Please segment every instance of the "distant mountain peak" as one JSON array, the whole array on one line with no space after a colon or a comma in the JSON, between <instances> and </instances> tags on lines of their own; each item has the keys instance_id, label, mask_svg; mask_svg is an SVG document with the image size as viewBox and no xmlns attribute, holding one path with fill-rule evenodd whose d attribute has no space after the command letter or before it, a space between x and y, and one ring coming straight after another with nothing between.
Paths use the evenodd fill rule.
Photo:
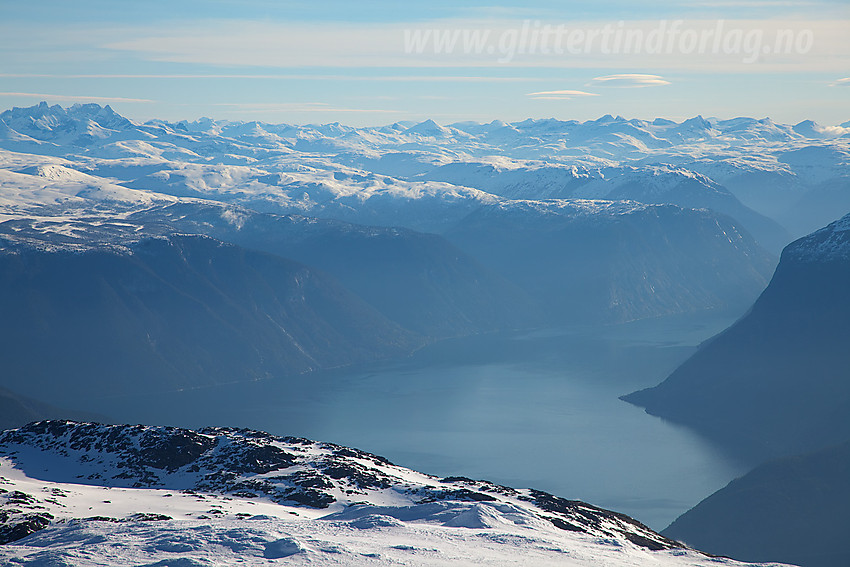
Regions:
<instances>
[{"instance_id":1,"label":"distant mountain peak","mask_svg":"<svg viewBox=\"0 0 850 567\"><path fill-rule=\"evenodd\" d=\"M104 106L94 103L77 103L67 108L57 105L50 106L43 101L31 107L15 107L0 114L0 118L13 130L19 133L39 140L64 141L85 145L95 139L104 139L110 137L116 131L133 128L137 124L114 111L109 105Z\"/></svg>"},{"instance_id":2,"label":"distant mountain peak","mask_svg":"<svg viewBox=\"0 0 850 567\"><path fill-rule=\"evenodd\" d=\"M702 128L708 130L712 129L712 124L701 115L696 116L682 122L680 126L686 126L698 128Z\"/></svg>"},{"instance_id":3,"label":"distant mountain peak","mask_svg":"<svg viewBox=\"0 0 850 567\"><path fill-rule=\"evenodd\" d=\"M406 132L424 135L442 135L450 133L450 130L441 126L432 119L428 119L408 128Z\"/></svg>"}]
</instances>

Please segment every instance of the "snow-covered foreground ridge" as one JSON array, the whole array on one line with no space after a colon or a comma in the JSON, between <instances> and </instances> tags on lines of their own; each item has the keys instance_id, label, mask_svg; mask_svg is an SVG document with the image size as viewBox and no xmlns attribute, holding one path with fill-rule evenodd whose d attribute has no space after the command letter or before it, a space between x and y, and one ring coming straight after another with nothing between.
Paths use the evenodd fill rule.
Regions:
<instances>
[{"instance_id":1,"label":"snow-covered foreground ridge","mask_svg":"<svg viewBox=\"0 0 850 567\"><path fill-rule=\"evenodd\" d=\"M63 421L44 421L0 433L0 542L0 563L11 565L153 565L170 566L298 564L345 565L740 565L732 560L710 558L667 539L626 516L530 489L515 489L463 478L439 478L394 465L380 457L347 447L243 429L207 428L196 431L167 427L113 426Z\"/></svg>"}]
</instances>

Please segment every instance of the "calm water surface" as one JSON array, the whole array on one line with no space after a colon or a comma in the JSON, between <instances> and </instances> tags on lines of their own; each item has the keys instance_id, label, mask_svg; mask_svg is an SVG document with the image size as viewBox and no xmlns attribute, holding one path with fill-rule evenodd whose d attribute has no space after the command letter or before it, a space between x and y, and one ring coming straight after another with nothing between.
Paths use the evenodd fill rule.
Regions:
<instances>
[{"instance_id":1,"label":"calm water surface","mask_svg":"<svg viewBox=\"0 0 850 567\"><path fill-rule=\"evenodd\" d=\"M619 400L618 396L658 383L704 340L731 322L728 318L716 317L696 322L684 319L653 320L597 330L570 329L482 336L441 342L420 351L408 359L285 379L216 387L143 400L110 400L98 409L127 421L197 426L214 424L258 428L282 435L295 435L353 446L385 456L396 463L436 475L458 475L485 479L517 487L532 487L626 513L660 530L683 512L748 469L747 463L736 461L690 431L665 422Z\"/></svg>"}]
</instances>

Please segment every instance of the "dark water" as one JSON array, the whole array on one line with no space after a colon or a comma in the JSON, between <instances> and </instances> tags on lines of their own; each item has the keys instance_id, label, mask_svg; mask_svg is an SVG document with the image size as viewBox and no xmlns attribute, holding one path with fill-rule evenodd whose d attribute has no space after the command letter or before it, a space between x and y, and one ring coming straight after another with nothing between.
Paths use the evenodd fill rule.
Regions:
<instances>
[{"instance_id":1,"label":"dark water","mask_svg":"<svg viewBox=\"0 0 850 567\"><path fill-rule=\"evenodd\" d=\"M626 513L660 530L687 509L747 470L747 464L733 460L693 433L645 414L642 410L619 400L618 396L660 381L693 351L695 345L729 323L728 317L696 321L683 319L654 320L598 330L573 329L473 337L437 343L404 360L278 380L224 386L143 399L93 400L94 408L127 421L197 426L210 424L252 427L283 435L295 435L353 446L384 456L399 464L437 475L461 475L521 487L532 487Z\"/></svg>"}]
</instances>

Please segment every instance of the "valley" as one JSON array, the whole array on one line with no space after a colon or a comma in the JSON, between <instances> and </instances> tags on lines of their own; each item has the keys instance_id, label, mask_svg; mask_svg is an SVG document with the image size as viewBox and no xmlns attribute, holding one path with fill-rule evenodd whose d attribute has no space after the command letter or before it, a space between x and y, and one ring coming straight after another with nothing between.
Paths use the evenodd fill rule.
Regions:
<instances>
[{"instance_id":1,"label":"valley","mask_svg":"<svg viewBox=\"0 0 850 567\"><path fill-rule=\"evenodd\" d=\"M395 540L410 537L423 549L467 549L457 557L502 558L520 542L537 541L541 565L557 561L560 545L585 562L625 548L616 565L639 564L648 552L665 564L714 562L668 537L713 553L750 561L841 562L844 553L822 537L786 548L772 544L785 525L743 537L705 528L736 511L736 490L746 487L754 519L784 490L808 505L809 526L834 519L838 504L808 490L818 485L840 500L848 435L846 357L850 127L739 118L554 120L477 123L398 122L379 127L216 120L131 120L100 104L39 105L0 112L0 343L3 349L0 401L4 428L28 426L2 434L13 449L1 456L0 533L32 563L81 560L72 538L110 542L103 521L122 525L140 558L159 532L168 536L219 509L216 530L155 553L222 545L231 526L250 557L311 562L338 548L348 566L373 553L412 565L429 562L400 558ZM228 467L186 484L198 454L231 446L249 449ZM43 480L80 497L70 506L40 498L34 485ZM104 513L102 492L121 488L122 492L119 518ZM306 458L266 463L267 456L296 450L283 442L302 446ZM66 445L79 435L88 440L79 461L69 462ZM313 509L330 499L339 504L325 523ZM384 457L406 469L387 481ZM484 531L454 532L447 548L436 534L447 528ZM193 567L217 560L204 554L180 564ZM221 502L208 510L197 507L206 497ZM78 511L94 497L92 517ZM362 525L362 537L339 536ZM470 533L490 543L470 546ZM584 533L575 542L560 532ZM79 423L146 424L125 427Z\"/></svg>"}]
</instances>

